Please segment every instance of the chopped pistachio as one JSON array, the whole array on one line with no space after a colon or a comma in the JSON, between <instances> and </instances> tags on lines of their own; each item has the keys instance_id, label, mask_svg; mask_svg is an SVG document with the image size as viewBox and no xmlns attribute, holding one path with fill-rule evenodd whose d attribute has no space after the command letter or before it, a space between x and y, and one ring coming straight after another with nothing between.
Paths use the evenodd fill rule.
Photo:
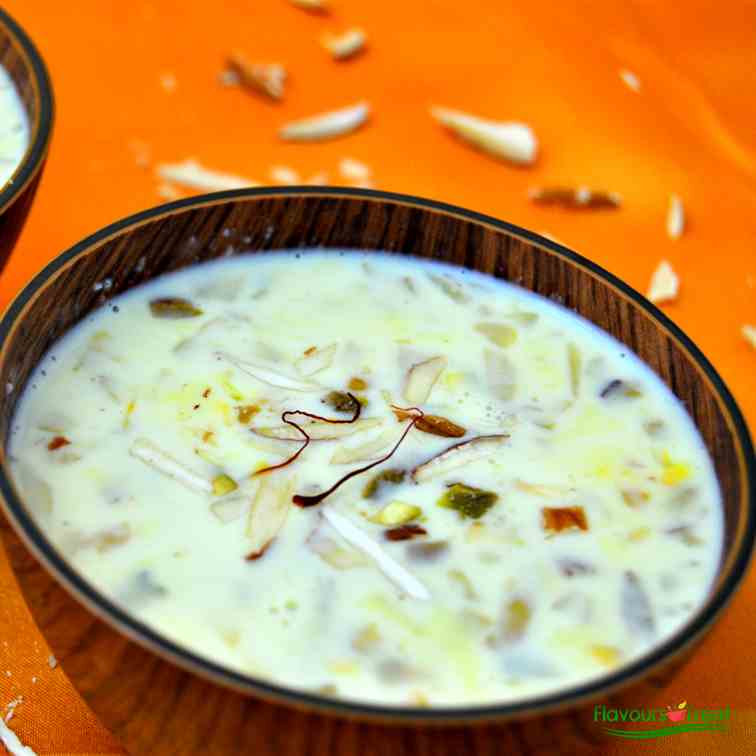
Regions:
<instances>
[{"instance_id":1,"label":"chopped pistachio","mask_svg":"<svg viewBox=\"0 0 756 756\"><path fill-rule=\"evenodd\" d=\"M594 659L604 666L609 667L613 667L618 665L622 657L621 651L617 647L600 644L595 644L590 647L590 652Z\"/></svg>"},{"instance_id":2,"label":"chopped pistachio","mask_svg":"<svg viewBox=\"0 0 756 756\"><path fill-rule=\"evenodd\" d=\"M260 407L256 405L245 405L236 407L238 422L244 425L248 425L252 418L260 411Z\"/></svg>"},{"instance_id":3,"label":"chopped pistachio","mask_svg":"<svg viewBox=\"0 0 756 756\"><path fill-rule=\"evenodd\" d=\"M483 516L498 500L498 495L492 492L459 483L455 483L449 486L437 503L439 506L457 511L463 518L467 517L477 519Z\"/></svg>"},{"instance_id":4,"label":"chopped pistachio","mask_svg":"<svg viewBox=\"0 0 756 756\"><path fill-rule=\"evenodd\" d=\"M187 299L176 297L165 297L151 300L149 304L152 315L157 318L166 319L178 319L196 317L202 315L203 311Z\"/></svg>"},{"instance_id":5,"label":"chopped pistachio","mask_svg":"<svg viewBox=\"0 0 756 756\"><path fill-rule=\"evenodd\" d=\"M223 496L236 490L238 487L237 483L229 476L225 474L220 474L212 479L212 493L216 496Z\"/></svg>"},{"instance_id":6,"label":"chopped pistachio","mask_svg":"<svg viewBox=\"0 0 756 756\"><path fill-rule=\"evenodd\" d=\"M484 323L475 324L475 330L480 333L497 346L504 348L508 347L515 343L517 339L517 332L515 328L509 325L497 323Z\"/></svg>"},{"instance_id":7,"label":"chopped pistachio","mask_svg":"<svg viewBox=\"0 0 756 756\"><path fill-rule=\"evenodd\" d=\"M418 518L422 513L422 509L417 506L394 500L389 503L378 512L367 519L375 523L385 525L401 525Z\"/></svg>"},{"instance_id":8,"label":"chopped pistachio","mask_svg":"<svg viewBox=\"0 0 756 756\"><path fill-rule=\"evenodd\" d=\"M376 646L381 640L381 636L378 627L374 622L361 629L352 642L352 647L356 650L362 652L367 652Z\"/></svg>"},{"instance_id":9,"label":"chopped pistachio","mask_svg":"<svg viewBox=\"0 0 756 756\"><path fill-rule=\"evenodd\" d=\"M337 391L330 391L321 401L338 412L352 413L356 410L355 401L348 393Z\"/></svg>"},{"instance_id":10,"label":"chopped pistachio","mask_svg":"<svg viewBox=\"0 0 756 756\"><path fill-rule=\"evenodd\" d=\"M532 615L532 611L528 602L520 598L516 598L509 600L505 606L504 612L502 632L503 639L508 642L512 642L521 639L524 635Z\"/></svg>"},{"instance_id":11,"label":"chopped pistachio","mask_svg":"<svg viewBox=\"0 0 756 756\"><path fill-rule=\"evenodd\" d=\"M374 498L385 484L398 485L404 481L406 474L405 470L393 468L384 470L379 473L370 480L363 489L362 497L366 498Z\"/></svg>"}]
</instances>

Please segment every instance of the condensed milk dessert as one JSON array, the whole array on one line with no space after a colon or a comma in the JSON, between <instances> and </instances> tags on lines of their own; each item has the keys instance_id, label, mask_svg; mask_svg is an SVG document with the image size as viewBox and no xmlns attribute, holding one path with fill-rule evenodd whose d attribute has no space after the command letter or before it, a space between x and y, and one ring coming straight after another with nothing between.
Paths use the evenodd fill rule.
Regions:
<instances>
[{"instance_id":1,"label":"condensed milk dessert","mask_svg":"<svg viewBox=\"0 0 756 756\"><path fill-rule=\"evenodd\" d=\"M237 256L172 273L110 300L52 347L28 383L14 419L9 452L18 491L53 544L93 586L157 632L212 661L276 684L352 700L399 706L446 706L518 701L595 679L641 656L680 628L706 599L720 559L723 538L720 495L710 459L692 422L676 398L627 348L563 307L509 284L470 271L389 255L308 251Z\"/></svg>"},{"instance_id":2,"label":"condensed milk dessert","mask_svg":"<svg viewBox=\"0 0 756 756\"><path fill-rule=\"evenodd\" d=\"M4 67L0 66L0 190L4 187L19 166L28 148L29 142L29 129L26 114L21 100L10 76Z\"/></svg>"}]
</instances>

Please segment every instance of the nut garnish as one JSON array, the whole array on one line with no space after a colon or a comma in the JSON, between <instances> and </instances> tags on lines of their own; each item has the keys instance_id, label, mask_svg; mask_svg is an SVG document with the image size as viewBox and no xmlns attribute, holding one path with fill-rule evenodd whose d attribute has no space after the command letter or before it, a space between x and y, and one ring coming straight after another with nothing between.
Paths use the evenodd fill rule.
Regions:
<instances>
[{"instance_id":1,"label":"nut garnish","mask_svg":"<svg viewBox=\"0 0 756 756\"><path fill-rule=\"evenodd\" d=\"M530 190L529 197L534 203L546 205L557 205L571 209L617 208L621 206L621 196L615 192L600 190L592 190L586 187L575 188L558 186L534 188Z\"/></svg>"},{"instance_id":2,"label":"nut garnish","mask_svg":"<svg viewBox=\"0 0 756 756\"><path fill-rule=\"evenodd\" d=\"M327 49L336 60L345 60L354 56L364 50L367 38L365 32L358 28L352 28L338 35L327 34L323 37L322 42L323 46Z\"/></svg>"},{"instance_id":3,"label":"nut garnish","mask_svg":"<svg viewBox=\"0 0 756 756\"><path fill-rule=\"evenodd\" d=\"M619 75L624 84L629 88L635 92L640 92L641 86L640 80L636 74L627 69L620 69Z\"/></svg>"},{"instance_id":4,"label":"nut garnish","mask_svg":"<svg viewBox=\"0 0 756 756\"><path fill-rule=\"evenodd\" d=\"M259 186L259 183L240 176L214 171L206 168L194 159L190 158L182 162L176 163L162 163L157 166L157 172L160 178L168 182L203 191L218 191Z\"/></svg>"},{"instance_id":5,"label":"nut garnish","mask_svg":"<svg viewBox=\"0 0 756 756\"><path fill-rule=\"evenodd\" d=\"M756 326L747 324L744 324L741 329L742 334L745 339L756 349Z\"/></svg>"},{"instance_id":6,"label":"nut garnish","mask_svg":"<svg viewBox=\"0 0 756 756\"><path fill-rule=\"evenodd\" d=\"M669 206L666 221L666 228L668 236L672 239L679 239L683 234L685 222L683 202L677 194L671 194L669 201Z\"/></svg>"},{"instance_id":7,"label":"nut garnish","mask_svg":"<svg viewBox=\"0 0 756 756\"><path fill-rule=\"evenodd\" d=\"M286 70L282 65L274 63L268 64L250 63L241 53L233 52L227 57L227 69L238 76L240 84L251 91L263 94L274 100L282 99L286 74Z\"/></svg>"},{"instance_id":8,"label":"nut garnish","mask_svg":"<svg viewBox=\"0 0 756 756\"><path fill-rule=\"evenodd\" d=\"M328 13L328 8L327 3L323 0L290 0L291 3L297 7L311 12L322 13Z\"/></svg>"},{"instance_id":9,"label":"nut garnish","mask_svg":"<svg viewBox=\"0 0 756 756\"><path fill-rule=\"evenodd\" d=\"M269 176L276 183L287 185L292 185L300 183L301 180L299 174L293 169L287 166L277 165L270 168Z\"/></svg>"},{"instance_id":10,"label":"nut garnish","mask_svg":"<svg viewBox=\"0 0 756 756\"><path fill-rule=\"evenodd\" d=\"M282 139L290 141L312 141L332 138L344 135L354 131L364 124L368 117L370 110L369 104L363 101L354 105L341 109L320 114L298 121L286 124L279 130L279 135Z\"/></svg>"},{"instance_id":11,"label":"nut garnish","mask_svg":"<svg viewBox=\"0 0 756 756\"><path fill-rule=\"evenodd\" d=\"M660 303L675 300L679 290L679 279L668 261L662 260L652 275L648 292L646 298L655 303Z\"/></svg>"},{"instance_id":12,"label":"nut garnish","mask_svg":"<svg viewBox=\"0 0 756 756\"><path fill-rule=\"evenodd\" d=\"M531 128L525 124L514 122L499 122L483 119L463 112L440 107L432 107L431 112L432 116L463 139L478 148L494 156L521 165L529 165L535 161L538 147L537 140Z\"/></svg>"}]
</instances>

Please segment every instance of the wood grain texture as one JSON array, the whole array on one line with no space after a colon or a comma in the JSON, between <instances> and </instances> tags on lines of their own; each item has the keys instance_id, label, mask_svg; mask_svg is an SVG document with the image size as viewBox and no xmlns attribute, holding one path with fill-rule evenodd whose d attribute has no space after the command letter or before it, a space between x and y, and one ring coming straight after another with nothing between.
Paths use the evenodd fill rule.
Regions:
<instances>
[{"instance_id":1,"label":"wood grain texture","mask_svg":"<svg viewBox=\"0 0 756 756\"><path fill-rule=\"evenodd\" d=\"M32 53L0 15L0 64L6 69L21 99L30 127L31 140L24 161L32 161L30 175L16 186L0 187L0 271L2 271L24 225L33 201L46 158L46 145L50 131L42 122L44 115L41 93L48 83L40 80L32 64ZM44 146L39 155L32 155L34 143L44 140Z\"/></svg>"},{"instance_id":2,"label":"wood grain texture","mask_svg":"<svg viewBox=\"0 0 756 756\"><path fill-rule=\"evenodd\" d=\"M710 380L679 340L633 300L599 275L556 252L489 223L441 209L381 198L361 198L331 194L288 195L269 193L231 201L198 204L141 221L83 247L30 296L19 302L14 324L0 352L0 384L14 387L0 398L0 434L4 448L17 399L31 371L48 347L76 322L115 295L166 272L225 255L312 247L381 250L454 263L512 281L573 309L619 339L646 361L686 405L714 459L724 498L727 554L734 554L743 542L748 516L745 461L730 419ZM591 753L600 751L601 736L587 709L515 723L440 730L355 723L295 711L241 696L194 677L133 644L94 617L58 586L5 528L4 535L24 591L36 619L68 673L91 707L133 753L407 754ZM653 690L666 684L688 655L690 648L656 667L646 680L611 701L635 705L651 698ZM733 562L725 560L719 582L726 580Z\"/></svg>"}]
</instances>

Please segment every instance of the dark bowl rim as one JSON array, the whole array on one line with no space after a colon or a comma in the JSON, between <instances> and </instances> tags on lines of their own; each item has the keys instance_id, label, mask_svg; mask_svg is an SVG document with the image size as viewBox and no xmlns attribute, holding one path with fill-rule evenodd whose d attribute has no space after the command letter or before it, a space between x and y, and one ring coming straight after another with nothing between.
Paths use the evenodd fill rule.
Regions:
<instances>
[{"instance_id":1,"label":"dark bowl rim","mask_svg":"<svg viewBox=\"0 0 756 756\"><path fill-rule=\"evenodd\" d=\"M55 114L54 98L51 80L42 56L29 36L15 19L8 14L4 9L0 7L0 26L6 27L22 52L26 57L34 78L39 99L39 110L36 133L32 132L32 138L20 163L5 185L0 188L0 214L4 213L21 194L41 169L49 149Z\"/></svg>"},{"instance_id":2,"label":"dark bowl rim","mask_svg":"<svg viewBox=\"0 0 756 756\"><path fill-rule=\"evenodd\" d=\"M236 672L184 648L141 623L96 590L67 563L46 538L22 505L5 470L5 449L0 450L0 505L25 543L55 578L92 612L132 640L182 668L234 690L310 711L384 723L411 724L467 724L529 717L572 708L599 699L644 677L659 664L681 658L704 635L726 606L745 575L756 540L756 458L747 425L731 393L713 366L691 339L659 309L622 280L576 252L525 229L481 213L438 201L386 191L335 187L295 186L241 189L206 194L159 205L119 220L92 234L51 260L17 295L0 319L0 359L4 352L5 342L23 308L57 271L74 259L123 231L162 216L201 206L288 196L337 197L366 202L383 201L441 213L495 229L526 240L588 270L624 294L675 337L704 372L733 423L733 431L745 464L745 494L750 494L741 544L730 563L730 572L693 618L662 644L614 672L556 692L509 703L425 708L406 706L397 707L337 699L290 688Z\"/></svg>"}]
</instances>

